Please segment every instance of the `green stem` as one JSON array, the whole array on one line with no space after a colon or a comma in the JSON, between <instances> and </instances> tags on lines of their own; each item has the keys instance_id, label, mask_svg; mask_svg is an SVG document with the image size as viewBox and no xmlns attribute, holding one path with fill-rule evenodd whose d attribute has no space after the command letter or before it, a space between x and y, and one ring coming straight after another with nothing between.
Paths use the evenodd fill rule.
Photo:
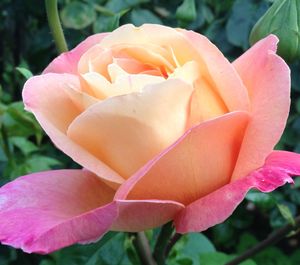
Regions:
<instances>
[{"instance_id":1,"label":"green stem","mask_svg":"<svg viewBox=\"0 0 300 265\"><path fill-rule=\"evenodd\" d=\"M169 222L163 226L160 233L154 248L154 252L153 255L158 265L165 265L166 253L166 248L170 240L170 238L173 233L173 229L172 222Z\"/></svg>"},{"instance_id":2,"label":"green stem","mask_svg":"<svg viewBox=\"0 0 300 265\"><path fill-rule=\"evenodd\" d=\"M57 0L45 0L46 13L47 13L49 27L50 27L54 40L56 46L59 53L65 52L69 50L68 49L66 41L63 32L58 13L57 4Z\"/></svg>"},{"instance_id":3,"label":"green stem","mask_svg":"<svg viewBox=\"0 0 300 265\"><path fill-rule=\"evenodd\" d=\"M133 242L134 245L141 262L141 264L148 265L157 265L153 258L151 253L151 249L149 245L148 239L146 237L144 232L138 232L137 234L136 232L135 238Z\"/></svg>"},{"instance_id":4,"label":"green stem","mask_svg":"<svg viewBox=\"0 0 300 265\"><path fill-rule=\"evenodd\" d=\"M258 243L258 244L251 248L247 250L239 256L224 265L237 265L246 260L254 256L265 249L266 248L274 244L286 237L287 234L298 229L300 226L300 216L298 216L294 219L295 221L295 225L289 224L288 224L277 230L276 230L269 235L266 239Z\"/></svg>"}]
</instances>

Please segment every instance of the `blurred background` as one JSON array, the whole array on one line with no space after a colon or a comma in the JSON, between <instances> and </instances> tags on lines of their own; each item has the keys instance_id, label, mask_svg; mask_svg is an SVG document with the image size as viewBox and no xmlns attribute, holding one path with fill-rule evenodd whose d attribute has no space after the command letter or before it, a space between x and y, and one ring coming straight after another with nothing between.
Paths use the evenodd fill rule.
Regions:
<instances>
[{"instance_id":1,"label":"blurred background","mask_svg":"<svg viewBox=\"0 0 300 265\"><path fill-rule=\"evenodd\" d=\"M48 25L43 1L29 0L0 0L0 186L19 176L33 172L57 168L74 168L79 167L54 147L30 113L24 111L21 96L23 84L32 74L39 74L57 54ZM250 47L249 36L254 25L265 13L275 1L267 0L171 0L59 0L60 16L69 48L73 47L88 36L95 33L110 31L123 24L130 23L138 26L144 23L153 23L195 30L205 35L232 61ZM296 180L295 185L281 188L271 194L265 194L254 191L249 192L245 200L225 223L216 226L203 233L190 234L182 237L177 243L172 251L167 264L176 265L221 265L238 255L265 238L273 231L289 223L293 223L293 217L299 214L300 204L300 179ZM32 254L30 255L6 246L0 246L0 265L118 265L140 264L132 242L132 236L128 234L110 232L98 243L85 246L73 246L46 256ZM277 144L278 149L291 150L300 153L300 60L288 52L287 59L292 70L292 105L287 127L281 141ZM266 249L242 264L247 265L300 265L299 234L293 233L277 244ZM158 228L146 233L152 245L157 235ZM286 9L285 19L280 21L286 26L290 15L294 10ZM284 53L290 48L286 46L279 51Z\"/></svg>"}]
</instances>

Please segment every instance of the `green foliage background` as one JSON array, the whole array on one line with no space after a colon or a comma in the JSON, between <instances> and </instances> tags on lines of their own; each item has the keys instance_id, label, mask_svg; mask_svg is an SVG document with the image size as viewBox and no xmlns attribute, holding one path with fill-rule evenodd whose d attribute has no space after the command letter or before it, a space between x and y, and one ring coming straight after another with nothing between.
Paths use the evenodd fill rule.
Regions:
<instances>
[{"instance_id":1,"label":"green foliage background","mask_svg":"<svg viewBox=\"0 0 300 265\"><path fill-rule=\"evenodd\" d=\"M1 0L0 5L0 127L0 185L28 173L57 168L69 168L78 167L68 157L56 150L35 120L32 115L24 111L21 96L22 86L31 73L39 74L52 59L57 55L48 26L43 1L29 0ZM131 23L138 25L145 23L155 23L191 29L204 34L221 49L228 59L232 61L249 48L249 33L256 21L261 17L271 4L272 0L185 0L140 0L59 0L59 7L67 41L70 49L92 33L111 31L122 24ZM218 265L223 264L264 238L272 231L291 221L293 216L299 214L300 198L300 181L293 186L286 186L270 194L263 194L252 190L239 208L226 222L201 233L190 234L181 238L172 251L168 261L169 265ZM76 245L56 252L48 256L30 255L6 246L0 246L0 265L113 265L140 264L132 243L132 236L128 234L110 232L98 243L85 246ZM292 72L292 106L287 128L277 148L300 152L300 60L290 65ZM244 265L300 265L299 237L292 235L275 246L267 249L244 263ZM152 245L156 238L159 228L146 233Z\"/></svg>"}]
</instances>

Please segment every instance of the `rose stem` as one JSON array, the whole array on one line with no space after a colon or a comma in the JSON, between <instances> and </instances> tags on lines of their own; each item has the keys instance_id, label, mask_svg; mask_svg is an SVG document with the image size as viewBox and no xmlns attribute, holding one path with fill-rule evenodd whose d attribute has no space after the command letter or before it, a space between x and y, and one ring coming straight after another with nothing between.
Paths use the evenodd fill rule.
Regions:
<instances>
[{"instance_id":1,"label":"rose stem","mask_svg":"<svg viewBox=\"0 0 300 265\"><path fill-rule=\"evenodd\" d=\"M165 252L166 254L166 248L170 240L170 238L173 232L173 228L172 223L171 221L163 226L160 233L155 245L153 255L158 265L165 265L165 261L166 257Z\"/></svg>"},{"instance_id":2,"label":"rose stem","mask_svg":"<svg viewBox=\"0 0 300 265\"><path fill-rule=\"evenodd\" d=\"M165 257L168 257L169 253L173 247L182 236L182 234L175 233L175 234L170 240L167 246L166 245L165 253Z\"/></svg>"},{"instance_id":3,"label":"rose stem","mask_svg":"<svg viewBox=\"0 0 300 265\"><path fill-rule=\"evenodd\" d=\"M135 233L135 237L133 241L133 243L134 245L141 262L141 264L148 265L157 265L152 256L151 249L149 245L148 239L146 237L144 232L137 232L139 233Z\"/></svg>"},{"instance_id":4,"label":"rose stem","mask_svg":"<svg viewBox=\"0 0 300 265\"><path fill-rule=\"evenodd\" d=\"M57 49L59 54L68 51L68 49L67 44L65 39L60 21L58 13L57 4L57 0L45 0L46 13L47 13L49 27L50 27L54 40Z\"/></svg>"},{"instance_id":5,"label":"rose stem","mask_svg":"<svg viewBox=\"0 0 300 265\"><path fill-rule=\"evenodd\" d=\"M225 264L226 265L237 265L260 252L269 246L274 244L281 240L282 239L290 232L300 227L300 216L298 216L293 220L295 220L295 224L294 225L290 224L288 224L277 230L271 233L267 238L245 252L231 261Z\"/></svg>"}]
</instances>

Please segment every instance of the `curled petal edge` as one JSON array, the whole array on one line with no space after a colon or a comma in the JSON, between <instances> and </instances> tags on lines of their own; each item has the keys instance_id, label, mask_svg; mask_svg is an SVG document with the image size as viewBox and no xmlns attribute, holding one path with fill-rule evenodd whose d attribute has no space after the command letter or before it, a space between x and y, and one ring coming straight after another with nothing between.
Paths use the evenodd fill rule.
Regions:
<instances>
[{"instance_id":1,"label":"curled petal edge","mask_svg":"<svg viewBox=\"0 0 300 265\"><path fill-rule=\"evenodd\" d=\"M282 151L273 151L266 159L264 166L252 172L245 177L232 182L190 204L175 217L174 222L177 233L198 232L203 231L226 220L233 212L242 201L249 190L255 188L262 192L270 192L287 183L293 183L292 175L300 175L300 154Z\"/></svg>"}]
</instances>

